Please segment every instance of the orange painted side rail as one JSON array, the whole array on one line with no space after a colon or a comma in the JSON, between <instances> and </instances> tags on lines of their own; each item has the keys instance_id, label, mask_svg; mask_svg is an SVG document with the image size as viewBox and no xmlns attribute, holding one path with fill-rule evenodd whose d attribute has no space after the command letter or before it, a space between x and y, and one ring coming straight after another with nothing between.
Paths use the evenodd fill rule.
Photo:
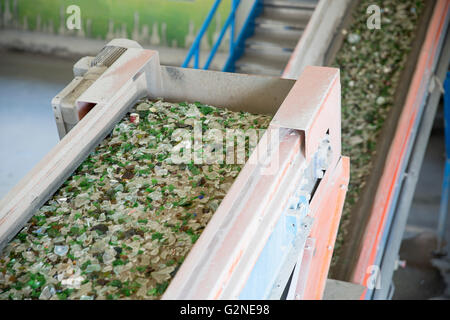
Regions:
<instances>
[{"instance_id":1,"label":"orange painted side rail","mask_svg":"<svg viewBox=\"0 0 450 320\"><path fill-rule=\"evenodd\" d=\"M358 260L352 275L351 281L365 286L370 275L367 271L370 266L374 265L388 217L402 174L401 169L406 159L407 150L411 140L411 135L423 102L427 96L428 87L438 58L437 53L449 13L450 0L438 0L435 7L420 54L402 113L401 113L397 129L387 157L383 173L378 186L368 223L361 243ZM361 298L365 298L366 289Z\"/></svg>"},{"instance_id":2,"label":"orange painted side rail","mask_svg":"<svg viewBox=\"0 0 450 320\"><path fill-rule=\"evenodd\" d=\"M308 300L321 300L325 287L334 247L339 225L350 175L350 159L347 157L342 157L334 171L334 176L330 177L326 191L327 195L326 201L320 201L317 205L315 215L315 221L309 238L315 239L316 244L307 275L304 293L301 299Z\"/></svg>"}]
</instances>

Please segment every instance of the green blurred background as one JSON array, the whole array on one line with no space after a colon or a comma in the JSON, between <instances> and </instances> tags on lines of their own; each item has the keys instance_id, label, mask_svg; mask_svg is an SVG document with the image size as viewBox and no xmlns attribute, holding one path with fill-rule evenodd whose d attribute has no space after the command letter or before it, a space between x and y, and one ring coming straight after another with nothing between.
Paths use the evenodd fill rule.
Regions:
<instances>
[{"instance_id":1,"label":"green blurred background","mask_svg":"<svg viewBox=\"0 0 450 320\"><path fill-rule=\"evenodd\" d=\"M66 21L69 16L66 12L67 7L74 4L79 6L81 10L81 19L84 31L86 29L87 21L90 20L90 31L86 37L106 39L108 32L109 21L113 21L115 32L122 29L122 23L126 26L127 36L131 38L135 23L135 12L139 17L139 32L141 33L144 25L148 25L148 35L151 36L155 23L157 23L157 33L161 36L162 23L166 23L166 42L169 46L173 45L175 39L177 47L185 47L185 41L188 34L190 23L194 25L194 37L206 17L215 0L0 0L0 6L3 13L8 3L11 11L18 16L17 27L23 27L25 18L27 20L28 30L35 30L39 15L41 20L41 26L53 25L53 33L58 33L62 22ZM215 16L208 30L208 41L210 45L214 34L217 31L217 21L221 27L225 21L230 11L231 0L223 0L218 10L219 14ZM43 27L43 32L52 32L47 28ZM62 14L64 21L60 18Z\"/></svg>"}]
</instances>

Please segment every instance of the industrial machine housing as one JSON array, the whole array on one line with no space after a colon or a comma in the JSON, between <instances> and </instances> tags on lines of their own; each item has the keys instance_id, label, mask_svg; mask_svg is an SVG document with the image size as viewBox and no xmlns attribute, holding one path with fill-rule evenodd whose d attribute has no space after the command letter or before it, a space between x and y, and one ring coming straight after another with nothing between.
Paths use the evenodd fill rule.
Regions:
<instances>
[{"instance_id":1,"label":"industrial machine housing","mask_svg":"<svg viewBox=\"0 0 450 320\"><path fill-rule=\"evenodd\" d=\"M275 115L269 127L200 237L187 257L163 296L167 299L280 299L286 289L288 298L302 299L321 298L324 290L349 176L349 160L340 154L340 93L339 70L325 67L308 67L297 81L263 76L256 76L160 66L157 52L140 48L136 43L124 40L113 40L94 58L85 58L75 65L75 79L53 99L52 103L61 139L56 147L3 199L0 205L0 236L2 247L8 242L32 215L58 188L133 105L139 99L145 97L152 99L163 98L167 101L197 101L236 110Z\"/></svg>"},{"instance_id":2,"label":"industrial machine housing","mask_svg":"<svg viewBox=\"0 0 450 320\"><path fill-rule=\"evenodd\" d=\"M279 156L278 170L272 175L263 174L266 168L250 158L219 208L166 291L164 298L273 298L320 299L323 295L349 174L349 160L340 154L340 95L339 70L308 65L327 65L327 57L339 34L339 22L351 1L334 1L320 0L283 73L283 78L219 72L160 66L156 52L142 49L137 43L123 40L113 40L95 57L84 57L74 67L75 79L51 101L61 141L0 203L0 247L4 246L33 214L34 210L43 204L140 97L170 101L195 101L231 109L275 115L268 131L280 132L278 141L261 140L255 153L267 155L267 163L275 163L273 149ZM423 21L419 52L413 61L411 74L397 119L389 119L393 125L391 136L382 138L390 144L376 160L381 173L373 179L373 188L361 196L363 204L353 213L350 236L346 244L341 265L336 266L338 278L358 288L358 299L384 299L393 296L392 275L397 265L399 249L426 144L439 100L440 85L448 68L450 45L448 33L449 1L437 0L430 3L428 16ZM369 280L375 276L373 266L378 266L380 288L369 286Z\"/></svg>"}]
</instances>

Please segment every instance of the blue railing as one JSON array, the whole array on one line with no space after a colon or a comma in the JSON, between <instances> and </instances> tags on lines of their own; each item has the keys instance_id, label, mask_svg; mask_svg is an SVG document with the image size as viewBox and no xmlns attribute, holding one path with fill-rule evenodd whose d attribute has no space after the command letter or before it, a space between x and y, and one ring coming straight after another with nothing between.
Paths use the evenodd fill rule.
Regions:
<instances>
[{"instance_id":1,"label":"blue railing","mask_svg":"<svg viewBox=\"0 0 450 320\"><path fill-rule=\"evenodd\" d=\"M218 38L214 44L212 49L204 66L203 69L208 69L220 46L224 36L229 27L231 28L230 37L230 56L232 56L235 50L235 46L236 42L234 41L235 35L235 14L238 7L240 3L240 0L232 0L232 4L231 11L225 23L222 28ZM182 65L182 67L188 67L190 64L193 57L194 59L194 63L193 67L197 69L199 68L200 53L200 49L201 41L207 30L222 0L216 0L207 16L198 33L189 51L185 60Z\"/></svg>"},{"instance_id":2,"label":"blue railing","mask_svg":"<svg viewBox=\"0 0 450 320\"><path fill-rule=\"evenodd\" d=\"M241 29L234 44L233 49L230 54L222 70L222 71L227 72L235 72L235 64L238 59L244 54L245 48L245 44L246 40L254 34L255 26L255 20L263 11L263 0L255 0Z\"/></svg>"}]
</instances>

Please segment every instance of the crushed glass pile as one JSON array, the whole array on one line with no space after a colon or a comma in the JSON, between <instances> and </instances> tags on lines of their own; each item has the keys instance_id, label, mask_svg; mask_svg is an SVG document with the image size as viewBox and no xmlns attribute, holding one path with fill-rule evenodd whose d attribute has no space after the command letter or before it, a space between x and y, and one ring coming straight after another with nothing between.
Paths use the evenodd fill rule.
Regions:
<instances>
[{"instance_id":1,"label":"crushed glass pile","mask_svg":"<svg viewBox=\"0 0 450 320\"><path fill-rule=\"evenodd\" d=\"M200 120L204 146L208 144L208 129L266 129L272 119L266 115L256 115L245 112L236 112L197 103L175 103L142 101L130 111L139 115L139 122L131 122L136 119L128 114L98 146L54 195L33 217L0 254L0 299L158 299L164 292L179 267L224 197L244 164L195 164L191 162L183 164L173 164L169 151L180 142L176 132L177 127L192 130L195 122ZM252 146L246 145L247 156Z\"/></svg>"}]
</instances>

